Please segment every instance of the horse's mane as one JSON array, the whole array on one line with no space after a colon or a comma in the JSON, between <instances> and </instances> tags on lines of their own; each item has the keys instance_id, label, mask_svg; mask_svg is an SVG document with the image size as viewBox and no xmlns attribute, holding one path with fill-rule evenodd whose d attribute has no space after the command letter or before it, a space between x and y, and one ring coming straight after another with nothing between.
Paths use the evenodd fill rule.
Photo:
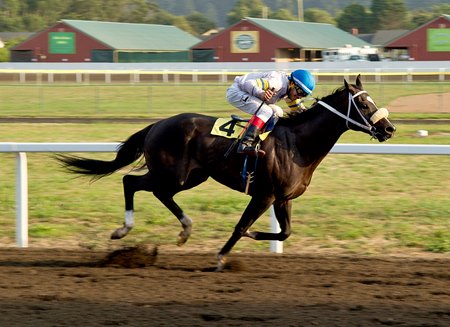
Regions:
<instances>
[{"instance_id":1,"label":"horse's mane","mask_svg":"<svg viewBox=\"0 0 450 327\"><path fill-rule=\"evenodd\" d=\"M316 111L312 109L314 109L318 106L318 101L322 101L326 102L332 98L336 97L337 95L341 93L345 90L345 86L340 86L342 87L337 88L328 95L321 98L317 98L310 108L304 111L296 111L289 113L285 116L279 119L277 125L290 126L297 125L309 119L309 117Z\"/></svg>"}]
</instances>

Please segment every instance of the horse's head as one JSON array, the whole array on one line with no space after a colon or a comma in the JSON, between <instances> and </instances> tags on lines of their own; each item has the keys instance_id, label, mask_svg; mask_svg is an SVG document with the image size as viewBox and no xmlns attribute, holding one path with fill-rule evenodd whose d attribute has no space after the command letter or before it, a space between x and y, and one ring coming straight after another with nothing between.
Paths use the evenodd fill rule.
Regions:
<instances>
[{"instance_id":1,"label":"horse's head","mask_svg":"<svg viewBox=\"0 0 450 327\"><path fill-rule=\"evenodd\" d=\"M385 108L378 108L374 101L364 89L361 82L360 75L358 75L356 79L356 85L350 85L344 78L345 88L348 92L347 126L350 129L362 131L371 135L380 142L385 141L392 137L396 129L394 125L388 120L388 110Z\"/></svg>"}]
</instances>

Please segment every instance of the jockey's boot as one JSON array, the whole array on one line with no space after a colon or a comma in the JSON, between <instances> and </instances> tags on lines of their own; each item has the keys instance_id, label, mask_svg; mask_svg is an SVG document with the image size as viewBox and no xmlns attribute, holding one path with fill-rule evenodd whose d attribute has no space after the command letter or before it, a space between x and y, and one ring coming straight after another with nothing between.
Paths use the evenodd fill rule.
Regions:
<instances>
[{"instance_id":1,"label":"jockey's boot","mask_svg":"<svg viewBox=\"0 0 450 327\"><path fill-rule=\"evenodd\" d=\"M266 154L263 150L259 149L259 146L255 146L255 141L257 136L260 134L261 130L256 126L252 124L249 124L239 144L237 151L237 153L242 154L254 156L262 157Z\"/></svg>"}]
</instances>

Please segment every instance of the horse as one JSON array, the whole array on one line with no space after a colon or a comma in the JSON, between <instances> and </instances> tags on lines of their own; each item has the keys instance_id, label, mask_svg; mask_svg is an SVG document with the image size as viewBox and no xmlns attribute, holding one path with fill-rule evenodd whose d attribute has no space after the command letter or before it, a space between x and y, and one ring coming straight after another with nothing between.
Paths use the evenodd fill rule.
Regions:
<instances>
[{"instance_id":1,"label":"horse","mask_svg":"<svg viewBox=\"0 0 450 327\"><path fill-rule=\"evenodd\" d=\"M344 85L336 89L330 94L316 101L308 110L297 114L293 113L279 119L275 128L261 144L261 149L267 154L259 159L255 167L252 186L247 192L251 198L229 238L217 255L217 270L221 271L225 267L227 256L238 241L244 236L256 240L285 240L291 235L291 214L292 200L302 195L310 184L313 173L343 133L349 130L359 131L368 134L382 143L393 136L396 128L389 120L387 108L379 108L363 87L359 74L355 84L350 84L344 78ZM224 156L232 144L233 140L210 134L217 118L195 113L182 113L153 123L132 135L118 147L115 159L111 161L98 160L70 155L57 155L57 159L63 167L73 173L89 175L95 180L111 174L122 168L131 164L144 157L147 170L144 175L126 174L123 178L123 187L125 202L125 217L123 225L112 233L111 239L119 239L127 235L134 226L134 194L139 191L149 191L177 217L182 227L176 244L183 245L191 235L192 221L173 199L175 194L192 188L204 182L210 177L229 188L243 192L241 171L246 157L233 151L230 155ZM281 230L277 233L272 233L250 230L251 225L272 205Z\"/></svg>"}]
</instances>

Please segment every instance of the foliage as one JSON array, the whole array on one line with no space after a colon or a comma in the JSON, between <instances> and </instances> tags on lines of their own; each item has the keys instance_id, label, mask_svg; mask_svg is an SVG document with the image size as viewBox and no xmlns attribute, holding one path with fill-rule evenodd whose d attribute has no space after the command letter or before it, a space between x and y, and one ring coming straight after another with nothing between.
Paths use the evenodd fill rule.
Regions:
<instances>
[{"instance_id":1,"label":"foliage","mask_svg":"<svg viewBox=\"0 0 450 327\"><path fill-rule=\"evenodd\" d=\"M21 2L17 0L6 0L0 3L1 8L0 15L0 31L38 31L54 24L58 19L74 19L142 23L153 23L170 25L174 25L188 32L195 34L197 29L199 29L198 22L208 22L214 24L201 14L197 13L190 21L196 24L196 28L192 27L185 16L176 16L160 8L157 4L143 0L70 0L66 1L54 0L31 0Z\"/></svg>"},{"instance_id":2,"label":"foliage","mask_svg":"<svg viewBox=\"0 0 450 327\"><path fill-rule=\"evenodd\" d=\"M304 11L304 21L307 22L325 23L329 24L336 25L336 21L335 20L327 11L317 8L311 8Z\"/></svg>"},{"instance_id":3,"label":"foliage","mask_svg":"<svg viewBox=\"0 0 450 327\"><path fill-rule=\"evenodd\" d=\"M2 48L0 48L0 62L9 62L10 60L10 53L8 49L4 47Z\"/></svg>"},{"instance_id":4,"label":"foliage","mask_svg":"<svg viewBox=\"0 0 450 327\"><path fill-rule=\"evenodd\" d=\"M410 13L410 28L414 28L422 25L434 18L434 17L433 13L420 9L419 10L415 10L411 12Z\"/></svg>"},{"instance_id":5,"label":"foliage","mask_svg":"<svg viewBox=\"0 0 450 327\"><path fill-rule=\"evenodd\" d=\"M201 15L199 12L195 12L186 17L187 21L192 28L195 34L200 35L216 27L215 23L202 14Z\"/></svg>"},{"instance_id":6,"label":"foliage","mask_svg":"<svg viewBox=\"0 0 450 327\"><path fill-rule=\"evenodd\" d=\"M224 26L233 24L245 17L265 17L286 20L295 20L299 11L297 0L232 0L228 1L216 0L186 0L180 1L168 0L39 0L2 0L0 4L0 31L39 31L54 24L61 19L95 20L125 22L173 24L193 34L200 34L217 26ZM305 21L335 24L347 31L356 27L363 33L372 32L381 29L414 28L437 16L450 13L450 4L444 1L434 0L423 1L411 0L364 0L360 1L348 0L304 0L303 5Z\"/></svg>"},{"instance_id":7,"label":"foliage","mask_svg":"<svg viewBox=\"0 0 450 327\"><path fill-rule=\"evenodd\" d=\"M352 4L347 6L337 19L338 25L339 28L345 31L350 32L352 28L357 28L360 33L368 33L371 29L371 23L370 14L368 13L366 8L359 4Z\"/></svg>"},{"instance_id":8,"label":"foliage","mask_svg":"<svg viewBox=\"0 0 450 327\"><path fill-rule=\"evenodd\" d=\"M0 62L9 62L10 60L10 49L17 45L18 44L24 41L25 38L23 37L16 37L18 38L11 39L5 42L4 47L2 48L0 48Z\"/></svg>"},{"instance_id":9,"label":"foliage","mask_svg":"<svg viewBox=\"0 0 450 327\"><path fill-rule=\"evenodd\" d=\"M407 28L407 10L405 5L404 0L372 0L371 10L372 16L372 32L377 30L402 29Z\"/></svg>"},{"instance_id":10,"label":"foliage","mask_svg":"<svg viewBox=\"0 0 450 327\"><path fill-rule=\"evenodd\" d=\"M272 19L285 20L289 20L294 21L292 20L297 20L297 17L292 14L289 10L282 8L284 9L279 9L279 10L273 13L269 14L269 18Z\"/></svg>"},{"instance_id":11,"label":"foliage","mask_svg":"<svg viewBox=\"0 0 450 327\"><path fill-rule=\"evenodd\" d=\"M432 6L432 12L434 15L435 16L439 16L445 14L447 14L447 16L450 12L450 4L448 3L441 3L443 4L439 4Z\"/></svg>"},{"instance_id":12,"label":"foliage","mask_svg":"<svg viewBox=\"0 0 450 327\"><path fill-rule=\"evenodd\" d=\"M263 9L265 6L262 0L238 0L235 5L232 9L227 15L227 20L229 25L233 25L242 19L246 17L261 18L263 13Z\"/></svg>"}]
</instances>

